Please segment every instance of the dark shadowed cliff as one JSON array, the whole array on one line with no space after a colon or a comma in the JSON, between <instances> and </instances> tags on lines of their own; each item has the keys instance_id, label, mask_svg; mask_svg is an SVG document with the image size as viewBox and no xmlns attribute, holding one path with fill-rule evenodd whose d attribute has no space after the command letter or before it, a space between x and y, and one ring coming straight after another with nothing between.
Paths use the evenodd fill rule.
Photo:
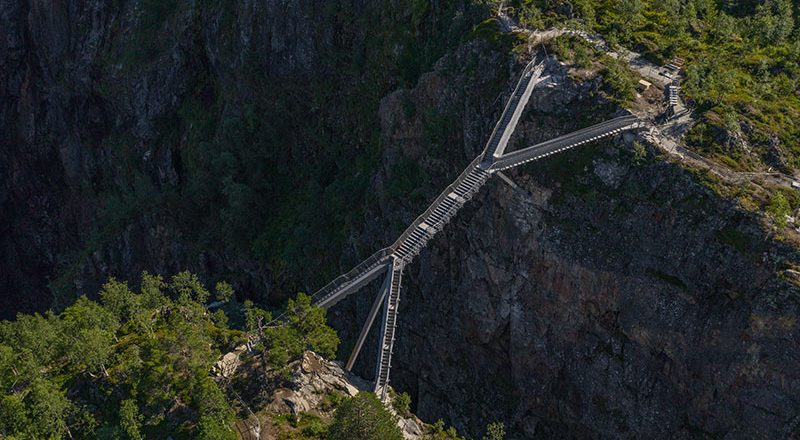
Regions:
<instances>
[{"instance_id":1,"label":"dark shadowed cliff","mask_svg":"<svg viewBox=\"0 0 800 440\"><path fill-rule=\"evenodd\" d=\"M490 14L484 6L455 2L250 2L75 1L55 3L0 0L0 310L3 315L63 306L80 293L92 294L109 275L134 280L142 270L167 274L190 268L210 281L226 278L244 295L274 306L294 290L312 290L389 242L480 152L521 63L542 47L526 48L517 37L481 23ZM590 146L508 173L522 188L516 191L495 178L407 269L394 358L393 386L411 392L417 414L428 421L442 418L474 437L492 420L504 421L512 438L781 438L796 432L799 406L797 288L790 273L798 259L793 246L773 239L758 216L739 207L714 180L669 161L651 145L629 136ZM549 61L550 85L536 90L516 138L522 146L612 117L620 109L603 97L599 80L573 81L557 61ZM376 289L364 289L330 313L347 349L355 338ZM366 349L356 369L369 378L374 356Z\"/></svg>"}]
</instances>

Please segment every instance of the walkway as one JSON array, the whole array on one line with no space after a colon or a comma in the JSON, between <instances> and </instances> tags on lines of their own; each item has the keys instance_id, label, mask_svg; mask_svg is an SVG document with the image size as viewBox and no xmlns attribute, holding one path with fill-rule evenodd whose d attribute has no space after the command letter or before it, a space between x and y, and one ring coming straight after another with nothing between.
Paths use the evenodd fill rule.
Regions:
<instances>
[{"instance_id":1,"label":"walkway","mask_svg":"<svg viewBox=\"0 0 800 440\"><path fill-rule=\"evenodd\" d=\"M534 88L547 77L542 77L543 66L531 61L524 69L482 153L471 162L452 184L445 188L420 216L415 219L392 245L377 252L349 271L333 280L313 295L314 304L328 309L349 295L354 293L379 276L384 275L384 281L358 337L356 344L346 364L347 370L351 369L380 310L384 310L381 325L381 343L375 376L376 380L375 391L381 398L385 399L391 365L401 288L403 270L437 233L442 230L457 213L495 173L555 154L622 131L639 128L643 125L637 117L629 114L514 152L506 153L508 142L515 129Z\"/></svg>"}]
</instances>

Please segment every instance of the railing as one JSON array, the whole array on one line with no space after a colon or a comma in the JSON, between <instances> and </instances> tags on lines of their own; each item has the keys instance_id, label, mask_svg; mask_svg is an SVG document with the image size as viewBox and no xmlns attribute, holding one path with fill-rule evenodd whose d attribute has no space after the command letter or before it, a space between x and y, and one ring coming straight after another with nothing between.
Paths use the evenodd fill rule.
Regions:
<instances>
[{"instance_id":1,"label":"railing","mask_svg":"<svg viewBox=\"0 0 800 440\"><path fill-rule=\"evenodd\" d=\"M434 210L450 192L453 192L454 188L461 184L465 180L467 176L473 169L477 168L482 158L482 155L477 156L456 179L456 180L444 189L440 194L428 207L421 215L417 217L414 221L389 248L394 252L398 250L400 246L421 223L432 214Z\"/></svg>"},{"instance_id":2,"label":"railing","mask_svg":"<svg viewBox=\"0 0 800 440\"><path fill-rule=\"evenodd\" d=\"M327 284L312 295L312 299L315 305L319 303L342 287L356 279L364 273L378 265L384 263L387 258L392 254L393 250L390 248L383 248L370 256L352 269L346 273L339 276Z\"/></svg>"},{"instance_id":3,"label":"railing","mask_svg":"<svg viewBox=\"0 0 800 440\"><path fill-rule=\"evenodd\" d=\"M401 285L402 281L403 263L400 262L391 268L391 272L390 291L386 299L385 306L386 308L382 324L381 343L378 362L377 366L376 377L375 391L381 399L385 401L387 392L387 386L389 382L389 374L391 367L391 361L395 336L397 318Z\"/></svg>"},{"instance_id":4,"label":"railing","mask_svg":"<svg viewBox=\"0 0 800 440\"><path fill-rule=\"evenodd\" d=\"M515 88L505 106L500 118L494 128L481 155L483 159L491 160L503 134L519 102L519 97L524 94L524 90L532 79L529 75L533 70L535 58L523 69L522 74L515 87ZM521 87L524 82L524 87Z\"/></svg>"},{"instance_id":5,"label":"railing","mask_svg":"<svg viewBox=\"0 0 800 440\"><path fill-rule=\"evenodd\" d=\"M626 128L632 127L639 119L633 115L626 115L567 134L527 148L506 154L494 162L491 168L493 170L500 170L507 169L552 153L575 147L582 144L613 134Z\"/></svg>"}]
</instances>

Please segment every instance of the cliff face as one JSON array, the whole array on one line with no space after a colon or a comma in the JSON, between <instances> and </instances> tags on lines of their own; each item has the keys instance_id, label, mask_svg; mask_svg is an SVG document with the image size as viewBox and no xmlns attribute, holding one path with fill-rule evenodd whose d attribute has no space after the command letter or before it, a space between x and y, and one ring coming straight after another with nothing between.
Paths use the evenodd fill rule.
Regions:
<instances>
[{"instance_id":1,"label":"cliff face","mask_svg":"<svg viewBox=\"0 0 800 440\"><path fill-rule=\"evenodd\" d=\"M781 275L797 258L796 250L768 239L758 220L711 190L715 183L666 161L656 150L630 135L533 163L508 174L522 187L517 191L495 177L406 271L392 375L394 387L412 392L418 415L429 418L443 417L468 434L479 435L488 421L503 420L513 438L684 438L714 436L737 438L780 438L796 430L798 380L795 354L798 348L797 287ZM564 67L550 63L551 82L538 87L516 141L528 145L574 129L580 118L610 118L600 111L593 83L577 84L565 78ZM384 100L387 146L409 144L406 134L415 121L392 122L394 96ZM432 73L406 94L413 96L449 96L452 87ZM361 324L369 299L332 313L345 329ZM369 376L375 354L367 354L359 367ZM370 298L377 289L361 293ZM471 126L467 116L460 127Z\"/></svg>"},{"instance_id":2,"label":"cliff face","mask_svg":"<svg viewBox=\"0 0 800 440\"><path fill-rule=\"evenodd\" d=\"M338 2L321 6L315 2L188 1L166 2L152 0L44 2L4 0L0 2L0 63L0 97L0 170L0 259L0 308L2 316L68 304L77 294L93 292L108 275L134 280L141 271L168 272L185 269L233 280L239 291L262 301L276 303L289 292L317 287L339 270L339 257L345 239L362 230L366 188L370 186L381 150L377 138L379 100L401 82L411 82L486 14L481 8L466 4L412 6L404 2Z\"/></svg>"},{"instance_id":3,"label":"cliff face","mask_svg":"<svg viewBox=\"0 0 800 440\"><path fill-rule=\"evenodd\" d=\"M320 7L312 2L187 2L171 7L152 1L40 3L0 0L0 94L0 226L0 308L4 315L62 304L68 296L91 291L110 275L134 280L142 270L171 273L188 268L209 278L231 278L240 293L273 302L294 289L313 289L395 238L481 149L503 102L502 93L520 67L509 51L513 38L474 27L486 12L468 4L449 7L397 2L352 2ZM631 139L616 139L533 164L509 174L524 190L518 193L495 178L406 270L392 377L395 388L411 391L418 415L429 420L441 418L474 436L490 421L502 420L514 437L776 437L794 430L797 389L797 288L778 275L798 259L794 250L766 239L758 221L717 196L698 176L631 146ZM598 98L596 82L571 83L557 62L547 68L555 81L536 89L516 143L533 143L610 116L615 109ZM368 288L331 312L347 346L354 338L373 297ZM369 377L375 356L365 350L357 369Z\"/></svg>"}]
</instances>

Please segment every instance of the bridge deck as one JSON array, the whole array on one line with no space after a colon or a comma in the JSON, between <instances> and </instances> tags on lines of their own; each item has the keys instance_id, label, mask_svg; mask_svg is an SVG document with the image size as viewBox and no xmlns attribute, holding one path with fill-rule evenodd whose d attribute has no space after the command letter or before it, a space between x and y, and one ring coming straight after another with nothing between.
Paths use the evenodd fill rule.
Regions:
<instances>
[{"instance_id":1,"label":"bridge deck","mask_svg":"<svg viewBox=\"0 0 800 440\"><path fill-rule=\"evenodd\" d=\"M388 273L381 293L376 300L347 365L348 370L352 366L382 301L384 312L381 327L379 358L376 367L375 392L385 400L388 383L397 318L403 269L426 245L433 236L444 227L463 205L477 193L493 173L557 153L636 126L638 119L632 115L623 116L514 152L503 154L533 88L540 78L542 69L531 62L525 69L515 89L482 154L475 158L455 180L452 184L445 188L420 216L416 218L392 245L377 252L346 273L338 277L313 295L315 305L327 308L359 289L381 274Z\"/></svg>"},{"instance_id":2,"label":"bridge deck","mask_svg":"<svg viewBox=\"0 0 800 440\"><path fill-rule=\"evenodd\" d=\"M391 366L391 357L393 353L393 348L400 296L401 281L404 264L401 260L395 260L392 267L389 291L384 304L384 313L382 322L381 341L380 353L376 369L376 376L375 393L379 395L381 400L385 400L389 381L389 374Z\"/></svg>"},{"instance_id":3,"label":"bridge deck","mask_svg":"<svg viewBox=\"0 0 800 440\"><path fill-rule=\"evenodd\" d=\"M487 168L495 158L503 154L510 138L527 103L534 87L542 80L541 75L544 67L540 65L534 65L535 60L532 60L523 70L522 74L512 94L509 98L503 112L487 142L486 146L482 155L482 162Z\"/></svg>"},{"instance_id":4,"label":"bridge deck","mask_svg":"<svg viewBox=\"0 0 800 440\"><path fill-rule=\"evenodd\" d=\"M570 149L601 138L615 134L626 129L632 128L639 121L635 115L626 115L591 126L527 148L509 153L497 159L491 166L491 171L502 170L518 166L522 164Z\"/></svg>"}]
</instances>

